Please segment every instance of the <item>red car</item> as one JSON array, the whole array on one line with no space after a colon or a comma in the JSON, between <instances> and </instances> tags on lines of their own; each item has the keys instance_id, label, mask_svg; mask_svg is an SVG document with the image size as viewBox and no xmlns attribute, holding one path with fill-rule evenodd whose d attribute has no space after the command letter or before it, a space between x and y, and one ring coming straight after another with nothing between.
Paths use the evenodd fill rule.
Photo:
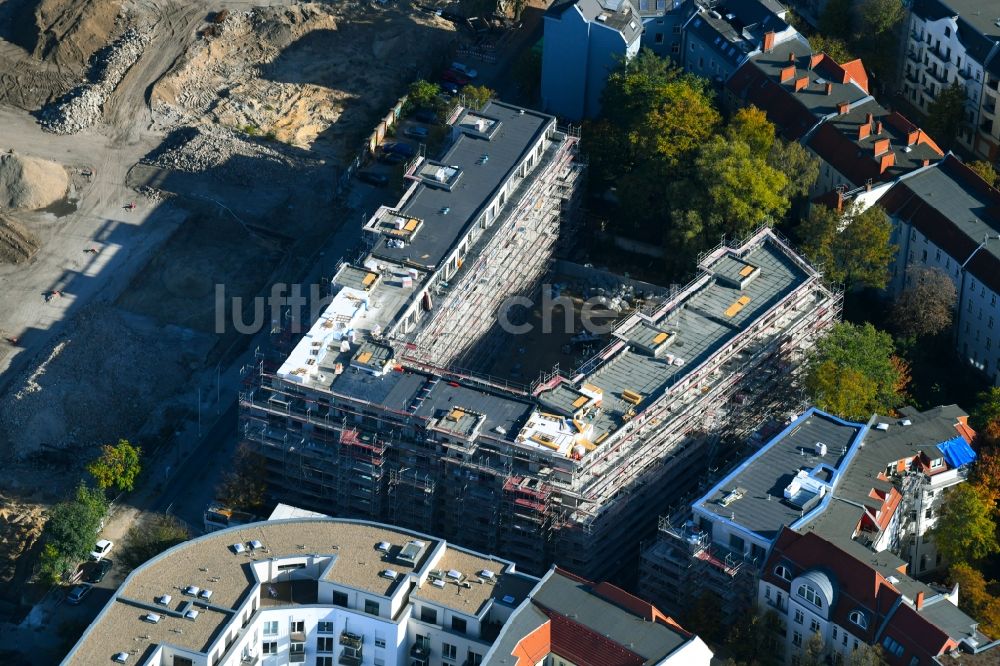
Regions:
<instances>
[{"instance_id":1,"label":"red car","mask_svg":"<svg viewBox=\"0 0 1000 666\"><path fill-rule=\"evenodd\" d=\"M452 69L446 69L441 78L446 82L450 82L460 86L464 86L470 84L470 79L463 74Z\"/></svg>"}]
</instances>

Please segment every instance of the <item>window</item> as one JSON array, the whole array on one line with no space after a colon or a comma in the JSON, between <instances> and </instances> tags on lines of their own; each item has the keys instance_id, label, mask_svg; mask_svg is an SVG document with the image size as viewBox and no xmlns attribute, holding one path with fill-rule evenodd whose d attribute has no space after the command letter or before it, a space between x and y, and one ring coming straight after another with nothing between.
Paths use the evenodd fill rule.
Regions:
<instances>
[{"instance_id":1,"label":"window","mask_svg":"<svg viewBox=\"0 0 1000 666\"><path fill-rule=\"evenodd\" d=\"M334 666L333 657L320 656L316 658L316 666Z\"/></svg>"},{"instance_id":2,"label":"window","mask_svg":"<svg viewBox=\"0 0 1000 666\"><path fill-rule=\"evenodd\" d=\"M656 33L655 36L654 40L656 44L660 44L663 43L663 33Z\"/></svg>"},{"instance_id":3,"label":"window","mask_svg":"<svg viewBox=\"0 0 1000 666\"><path fill-rule=\"evenodd\" d=\"M464 619L456 617L452 617L452 629L460 633L466 633L467 629L467 621Z\"/></svg>"},{"instance_id":4,"label":"window","mask_svg":"<svg viewBox=\"0 0 1000 666\"><path fill-rule=\"evenodd\" d=\"M850 612L848 617L851 622L856 625L862 629L868 629L868 622L866 617L861 611L855 610Z\"/></svg>"},{"instance_id":5,"label":"window","mask_svg":"<svg viewBox=\"0 0 1000 666\"><path fill-rule=\"evenodd\" d=\"M334 637L319 637L317 640L317 652L322 653L330 653L334 652Z\"/></svg>"},{"instance_id":6,"label":"window","mask_svg":"<svg viewBox=\"0 0 1000 666\"><path fill-rule=\"evenodd\" d=\"M263 654L277 654L277 641L266 641L262 643L262 650Z\"/></svg>"},{"instance_id":7,"label":"window","mask_svg":"<svg viewBox=\"0 0 1000 666\"><path fill-rule=\"evenodd\" d=\"M432 624L437 624L437 610L435 609L424 606L421 609L420 619L425 622Z\"/></svg>"},{"instance_id":8,"label":"window","mask_svg":"<svg viewBox=\"0 0 1000 666\"><path fill-rule=\"evenodd\" d=\"M814 633L819 631L820 630L820 626L819 622L815 619L811 619L810 626L810 631Z\"/></svg>"},{"instance_id":9,"label":"window","mask_svg":"<svg viewBox=\"0 0 1000 666\"><path fill-rule=\"evenodd\" d=\"M378 615L380 611L380 606L378 602L371 600L366 599L364 605L364 612L374 615Z\"/></svg>"},{"instance_id":10,"label":"window","mask_svg":"<svg viewBox=\"0 0 1000 666\"><path fill-rule=\"evenodd\" d=\"M385 648L386 644L385 637L377 633L374 639L374 646L377 648Z\"/></svg>"},{"instance_id":11,"label":"window","mask_svg":"<svg viewBox=\"0 0 1000 666\"><path fill-rule=\"evenodd\" d=\"M330 633L334 633L334 623L329 621L319 621L317 625L317 632L329 634Z\"/></svg>"},{"instance_id":12,"label":"window","mask_svg":"<svg viewBox=\"0 0 1000 666\"><path fill-rule=\"evenodd\" d=\"M679 54L680 50L680 45L677 43L673 43L671 47L671 52L674 54Z\"/></svg>"},{"instance_id":13,"label":"window","mask_svg":"<svg viewBox=\"0 0 1000 666\"><path fill-rule=\"evenodd\" d=\"M800 632L794 630L792 638L792 643L797 647L801 647L802 643L802 636Z\"/></svg>"},{"instance_id":14,"label":"window","mask_svg":"<svg viewBox=\"0 0 1000 666\"><path fill-rule=\"evenodd\" d=\"M300 621L290 621L290 633L304 633L304 621L298 620Z\"/></svg>"},{"instance_id":15,"label":"window","mask_svg":"<svg viewBox=\"0 0 1000 666\"><path fill-rule=\"evenodd\" d=\"M838 629L835 625L832 629L832 636L833 640L836 640L838 636Z\"/></svg>"},{"instance_id":16,"label":"window","mask_svg":"<svg viewBox=\"0 0 1000 666\"><path fill-rule=\"evenodd\" d=\"M679 25L675 25L673 26L672 27L672 33L675 34L681 34L681 26Z\"/></svg>"},{"instance_id":17,"label":"window","mask_svg":"<svg viewBox=\"0 0 1000 666\"><path fill-rule=\"evenodd\" d=\"M901 657L904 650L903 646L889 636L886 636L882 643L884 649L897 657Z\"/></svg>"},{"instance_id":18,"label":"window","mask_svg":"<svg viewBox=\"0 0 1000 666\"><path fill-rule=\"evenodd\" d=\"M769 601L771 598L771 590L770 586L765 585L765 599Z\"/></svg>"},{"instance_id":19,"label":"window","mask_svg":"<svg viewBox=\"0 0 1000 666\"><path fill-rule=\"evenodd\" d=\"M745 543L743 539L735 535L730 535L730 547L735 551L739 553L743 553L745 548Z\"/></svg>"},{"instance_id":20,"label":"window","mask_svg":"<svg viewBox=\"0 0 1000 666\"><path fill-rule=\"evenodd\" d=\"M263 624L263 634L266 636L273 636L278 634L278 621L265 621Z\"/></svg>"},{"instance_id":21,"label":"window","mask_svg":"<svg viewBox=\"0 0 1000 666\"><path fill-rule=\"evenodd\" d=\"M482 663L483 655L469 650L467 654L467 658L466 661L469 666L480 666Z\"/></svg>"},{"instance_id":22,"label":"window","mask_svg":"<svg viewBox=\"0 0 1000 666\"><path fill-rule=\"evenodd\" d=\"M796 608L794 615L794 622L797 624L802 624L804 620L804 615L802 611Z\"/></svg>"},{"instance_id":23,"label":"window","mask_svg":"<svg viewBox=\"0 0 1000 666\"><path fill-rule=\"evenodd\" d=\"M818 608L822 608L822 601L817 591L807 584L800 584L796 593L799 597L809 602Z\"/></svg>"},{"instance_id":24,"label":"window","mask_svg":"<svg viewBox=\"0 0 1000 666\"><path fill-rule=\"evenodd\" d=\"M349 602L348 595L345 593L334 590L331 594L331 603L338 606L343 607L348 607Z\"/></svg>"},{"instance_id":25,"label":"window","mask_svg":"<svg viewBox=\"0 0 1000 666\"><path fill-rule=\"evenodd\" d=\"M452 661L457 660L457 646L446 643L442 643L442 658L446 660Z\"/></svg>"},{"instance_id":26,"label":"window","mask_svg":"<svg viewBox=\"0 0 1000 666\"><path fill-rule=\"evenodd\" d=\"M305 651L305 647L304 643L298 642L290 643L290 654L295 655L302 655Z\"/></svg>"},{"instance_id":27,"label":"window","mask_svg":"<svg viewBox=\"0 0 1000 666\"><path fill-rule=\"evenodd\" d=\"M793 578L789 569L783 565L777 565L774 570L774 574L780 578L790 582Z\"/></svg>"}]
</instances>

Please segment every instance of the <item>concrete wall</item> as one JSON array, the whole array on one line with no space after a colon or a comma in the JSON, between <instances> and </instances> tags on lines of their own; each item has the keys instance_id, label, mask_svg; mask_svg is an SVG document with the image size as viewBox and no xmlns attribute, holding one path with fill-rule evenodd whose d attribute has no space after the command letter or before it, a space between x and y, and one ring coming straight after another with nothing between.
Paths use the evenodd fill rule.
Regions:
<instances>
[{"instance_id":1,"label":"concrete wall","mask_svg":"<svg viewBox=\"0 0 1000 666\"><path fill-rule=\"evenodd\" d=\"M641 40L637 38L631 45L626 43L621 33L599 22L591 23L587 68L587 81L584 112L585 117L590 118L596 117L600 111L600 98L610 73L619 65L622 60L634 57L638 52ZM635 16L634 21L638 22L639 18Z\"/></svg>"}]
</instances>

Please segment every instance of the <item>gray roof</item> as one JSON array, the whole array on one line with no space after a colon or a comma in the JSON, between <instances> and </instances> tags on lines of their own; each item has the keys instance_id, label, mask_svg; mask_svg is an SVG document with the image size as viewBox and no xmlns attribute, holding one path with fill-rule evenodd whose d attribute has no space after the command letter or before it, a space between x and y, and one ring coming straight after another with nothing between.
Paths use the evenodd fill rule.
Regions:
<instances>
[{"instance_id":1,"label":"gray roof","mask_svg":"<svg viewBox=\"0 0 1000 666\"><path fill-rule=\"evenodd\" d=\"M726 61L734 65L739 63L745 55L758 48L766 31L782 32L790 26L776 14L785 11L783 7L774 2L766 3L756 0L727 0L723 5L719 5L713 10L702 9L687 24L687 32L694 35ZM718 14L718 18L712 15L712 11Z\"/></svg>"},{"instance_id":2,"label":"gray roof","mask_svg":"<svg viewBox=\"0 0 1000 666\"><path fill-rule=\"evenodd\" d=\"M636 8L630 0L569 0L556 2L545 12L548 17L560 18L568 8L575 6L587 21L605 25L621 33L626 43L631 44L643 33L642 21Z\"/></svg>"},{"instance_id":3,"label":"gray roof","mask_svg":"<svg viewBox=\"0 0 1000 666\"><path fill-rule=\"evenodd\" d=\"M504 396L498 394L451 383L446 381L436 381L415 413L422 418L432 418L438 416L441 411L462 408L484 415L483 431L492 431L496 433L495 429L498 425L505 430L508 437L512 437L523 426L533 407L531 403Z\"/></svg>"},{"instance_id":4,"label":"gray roof","mask_svg":"<svg viewBox=\"0 0 1000 666\"><path fill-rule=\"evenodd\" d=\"M825 477L832 486L837 482L848 454L861 449L854 446L863 429L861 424L844 422L817 410L810 409L719 483L694 505L699 508L735 522L769 540L773 540L784 526L793 525L803 514L803 510L784 498L784 490L801 469L811 470L819 466L832 468L834 474ZM724 506L719 502L737 488L743 489L742 496ZM827 454L821 458L815 451L818 441L827 445ZM817 500L804 508L806 513L819 502Z\"/></svg>"},{"instance_id":5,"label":"gray roof","mask_svg":"<svg viewBox=\"0 0 1000 666\"><path fill-rule=\"evenodd\" d=\"M419 233L403 248L388 247L383 238L372 251L373 256L423 267L437 268L500 189L511 177L514 169L526 156L527 152L555 120L552 116L519 108L492 100L480 114L499 120L500 126L490 139L463 131L440 161L445 164L458 166L464 174L451 190L418 183L410 197L401 205L400 213L424 221Z\"/></svg>"},{"instance_id":6,"label":"gray roof","mask_svg":"<svg viewBox=\"0 0 1000 666\"><path fill-rule=\"evenodd\" d=\"M754 323L761 316L810 277L788 257L783 250L769 239L742 256L744 260L762 268L760 274L741 291L728 285L709 275L704 277L704 282L680 303L672 307L653 323L659 328L677 334L669 349L670 354L683 359L683 365L672 365L666 357L655 358L626 347L613 355L582 381L600 387L603 392L603 412L594 427L600 431L608 422L620 419L633 405L620 399L624 390L639 393L643 398L636 411L681 380ZM731 315L726 313L742 296L750 299L743 307Z\"/></svg>"}]
</instances>

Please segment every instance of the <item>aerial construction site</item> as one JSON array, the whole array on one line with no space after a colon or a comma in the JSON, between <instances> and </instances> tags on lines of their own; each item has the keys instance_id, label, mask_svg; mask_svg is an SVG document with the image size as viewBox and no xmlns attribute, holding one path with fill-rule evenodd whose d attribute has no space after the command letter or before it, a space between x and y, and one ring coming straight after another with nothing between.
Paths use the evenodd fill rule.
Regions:
<instances>
[{"instance_id":1,"label":"aerial construction site","mask_svg":"<svg viewBox=\"0 0 1000 666\"><path fill-rule=\"evenodd\" d=\"M265 480L272 494L303 506L432 530L460 543L512 558L529 571L542 572L554 561L594 580L609 578L637 556L640 538L655 531L658 514L692 491L731 455L718 434L747 435L769 415L795 405L785 387L796 357L839 317L841 296L769 229L703 255L696 279L625 312L604 345L575 369L535 368L538 379L525 385L486 374L517 334L502 315L511 296L539 302L560 240L572 235L585 166L577 155L578 133L545 115L493 101L480 111L459 108L450 120L452 143L439 161L417 156L407 167L410 186L398 203L380 208L363 224L368 250L338 268L331 303L303 337L279 332L273 353L263 353L247 371L241 399L241 437L266 459Z\"/></svg>"}]
</instances>

